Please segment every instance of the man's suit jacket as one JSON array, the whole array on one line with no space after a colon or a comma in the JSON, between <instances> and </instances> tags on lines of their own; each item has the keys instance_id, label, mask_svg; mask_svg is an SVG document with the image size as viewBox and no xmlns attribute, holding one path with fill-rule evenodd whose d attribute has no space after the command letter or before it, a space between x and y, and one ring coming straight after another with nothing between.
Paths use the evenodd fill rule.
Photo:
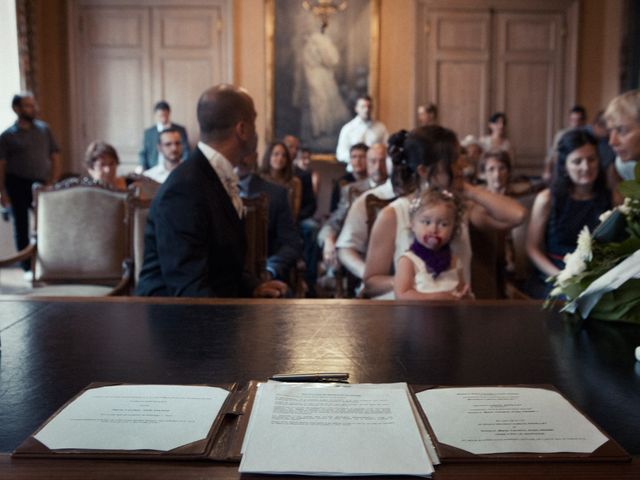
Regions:
<instances>
[{"instance_id":1,"label":"man's suit jacket","mask_svg":"<svg viewBox=\"0 0 640 480\"><path fill-rule=\"evenodd\" d=\"M159 189L152 203L145 231L145 244L144 259L136 292L138 296L228 297L250 296L258 281L248 276L244 271L246 240L243 223L239 218L230 198L214 169L197 147L188 160L177 167Z\"/></svg>"},{"instance_id":2,"label":"man's suit jacket","mask_svg":"<svg viewBox=\"0 0 640 480\"><path fill-rule=\"evenodd\" d=\"M146 170L158 164L158 153L157 146L159 137L159 133L156 125L144 130L143 145L141 150L139 153L139 164ZM170 127L177 129L180 133L183 151L182 158L183 161L189 157L189 144L186 129L182 126L178 124L172 123Z\"/></svg>"},{"instance_id":3,"label":"man's suit jacket","mask_svg":"<svg viewBox=\"0 0 640 480\"><path fill-rule=\"evenodd\" d=\"M268 181L255 174L251 174L248 182L240 182L241 195L251 197L263 192L267 194L269 200L268 211L268 251L267 268L277 280L287 281L290 269L295 267L297 261L302 255L302 240L295 227L288 199L288 194L285 188Z\"/></svg>"}]
</instances>

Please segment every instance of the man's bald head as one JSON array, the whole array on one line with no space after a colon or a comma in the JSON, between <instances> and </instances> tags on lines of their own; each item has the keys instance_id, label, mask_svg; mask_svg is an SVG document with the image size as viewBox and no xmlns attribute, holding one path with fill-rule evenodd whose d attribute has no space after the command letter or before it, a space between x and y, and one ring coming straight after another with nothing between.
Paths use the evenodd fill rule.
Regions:
<instances>
[{"instance_id":1,"label":"man's bald head","mask_svg":"<svg viewBox=\"0 0 640 480\"><path fill-rule=\"evenodd\" d=\"M210 88L201 95L197 107L197 116L202 140L206 142L217 142L227 139L233 132L234 127L241 122L247 122L254 123L256 116L253 100L245 90L228 84L221 84Z\"/></svg>"}]
</instances>

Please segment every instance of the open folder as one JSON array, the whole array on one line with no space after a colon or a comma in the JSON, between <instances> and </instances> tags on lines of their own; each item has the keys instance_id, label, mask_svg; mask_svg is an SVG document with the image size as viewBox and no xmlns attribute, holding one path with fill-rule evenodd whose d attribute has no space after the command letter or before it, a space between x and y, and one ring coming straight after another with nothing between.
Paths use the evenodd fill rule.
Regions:
<instances>
[{"instance_id":1,"label":"open folder","mask_svg":"<svg viewBox=\"0 0 640 480\"><path fill-rule=\"evenodd\" d=\"M236 384L214 385L144 385L92 383L65 404L13 452L13 457L146 459L183 460L203 459L222 461L239 461L242 443L256 387L255 381L240 387Z\"/></svg>"},{"instance_id":2,"label":"open folder","mask_svg":"<svg viewBox=\"0 0 640 480\"><path fill-rule=\"evenodd\" d=\"M13 452L14 457L185 460L240 461L245 450L241 471L247 472L334 475L381 475L402 473L390 464L377 468L381 456L355 458L355 453L365 444L357 429L373 432L388 443L381 445L401 463L408 458L406 474L429 476L430 464L463 462L626 461L631 457L616 443L551 386L453 387L409 387L405 384L375 384L369 385L317 384L317 390L305 399L314 384L283 384L263 390L270 393L270 399L258 391L258 381L242 385L139 385L96 383L90 385L64 405ZM558 440L556 452L544 442L516 441L529 435ZM356 470L342 469L338 461L353 459L358 463ZM301 460L308 452L317 456L317 463L302 464ZM311 451L305 447L307 439L316 441L323 434L326 439L313 443ZM353 443L347 443L349 426L354 426ZM295 431L303 441L291 441L290 433Z\"/></svg>"},{"instance_id":3,"label":"open folder","mask_svg":"<svg viewBox=\"0 0 640 480\"><path fill-rule=\"evenodd\" d=\"M443 464L455 462L504 462L631 461L629 454L556 389L549 385L516 385L510 386L456 387L412 386L415 397L439 458Z\"/></svg>"}]
</instances>

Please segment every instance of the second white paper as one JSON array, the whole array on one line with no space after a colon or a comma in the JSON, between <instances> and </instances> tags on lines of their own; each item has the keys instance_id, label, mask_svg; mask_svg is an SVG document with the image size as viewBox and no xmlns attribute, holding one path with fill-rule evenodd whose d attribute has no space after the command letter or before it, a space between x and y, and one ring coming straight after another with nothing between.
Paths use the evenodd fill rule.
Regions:
<instances>
[{"instance_id":1,"label":"second white paper","mask_svg":"<svg viewBox=\"0 0 640 480\"><path fill-rule=\"evenodd\" d=\"M441 388L426 390L416 395L439 442L476 454L509 453L556 453L560 452L591 453L607 440L601 432L557 392L539 388L515 387L468 387L464 388Z\"/></svg>"}]
</instances>

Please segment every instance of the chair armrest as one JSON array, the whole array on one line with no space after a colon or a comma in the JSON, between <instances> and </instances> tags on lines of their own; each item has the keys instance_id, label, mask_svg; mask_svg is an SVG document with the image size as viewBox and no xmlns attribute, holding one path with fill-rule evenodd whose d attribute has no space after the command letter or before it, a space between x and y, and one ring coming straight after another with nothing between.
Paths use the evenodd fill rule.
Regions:
<instances>
[{"instance_id":1,"label":"chair armrest","mask_svg":"<svg viewBox=\"0 0 640 480\"><path fill-rule=\"evenodd\" d=\"M32 243L26 247L15 254L14 256L0 259L0 267L5 267L13 265L15 263L31 258L35 252L36 248Z\"/></svg>"},{"instance_id":2,"label":"chair armrest","mask_svg":"<svg viewBox=\"0 0 640 480\"><path fill-rule=\"evenodd\" d=\"M123 266L123 272L122 277L118 284L109 292L108 296L123 296L129 294L132 281L133 263L132 259L128 258L123 261L122 268Z\"/></svg>"}]
</instances>

